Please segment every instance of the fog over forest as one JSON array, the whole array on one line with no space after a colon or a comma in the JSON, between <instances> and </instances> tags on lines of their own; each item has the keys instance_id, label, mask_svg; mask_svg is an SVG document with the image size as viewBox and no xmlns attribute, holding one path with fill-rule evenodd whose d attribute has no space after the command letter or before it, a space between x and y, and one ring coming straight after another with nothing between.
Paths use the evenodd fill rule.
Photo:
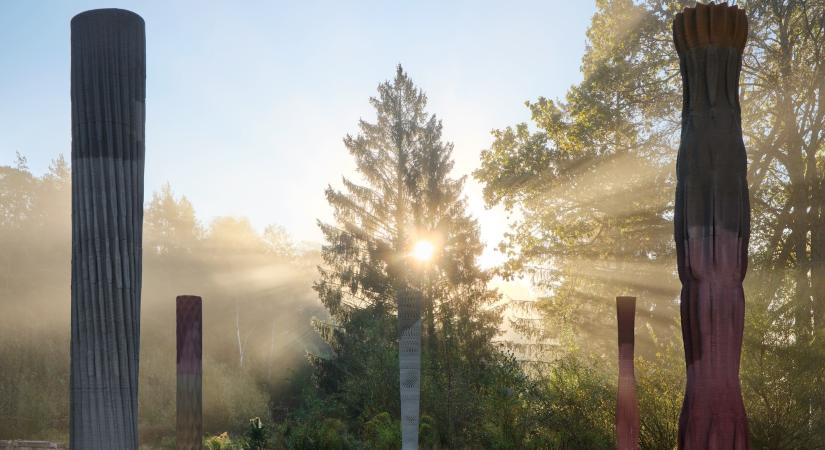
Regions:
<instances>
[{"instance_id":1,"label":"fog over forest","mask_svg":"<svg viewBox=\"0 0 825 450\"><path fill-rule=\"evenodd\" d=\"M311 325L311 319L327 316L311 287L319 260L317 249L298 250L283 229L273 225L260 234L244 218L220 217L207 224L198 223L194 208L183 195L174 193L170 185L152 195L145 209L144 242L144 276L141 319L140 392L141 434L146 441L175 434L175 296L188 293L204 297L204 421L207 430L228 430L254 416L268 416L270 394L284 400L273 411L286 408L295 388L289 384L307 370L306 352L325 350ZM11 438L51 438L64 441L68 422L68 347L70 311L70 170L64 158L57 156L48 173L38 177L29 171L21 154L15 166L0 167L0 242L2 267L0 293L3 303L0 327L0 436Z\"/></svg>"},{"instance_id":2,"label":"fog over forest","mask_svg":"<svg viewBox=\"0 0 825 450\"><path fill-rule=\"evenodd\" d=\"M399 450L402 437L402 391L414 385L420 402L417 437L422 450L462 449L616 449L618 371L617 296L636 296L634 367L640 420L639 449L676 449L686 391L712 392L686 380L686 368L702 362L738 371L742 403L734 377L709 379L746 415L701 417L712 437L716 426L733 426L754 450L825 449L825 121L825 0L742 0L736 5L696 6L696 0L597 0L586 32L554 41L550 47L566 47L568 38L586 42L579 64L581 79L565 87L564 94L518 98L510 90L438 85L438 77L483 72L509 88L525 81L494 78L558 63L527 44L557 28L540 3L517 7L518 21L477 7L488 27L457 28L432 5L418 14L439 16L440 33L475 42L475 32L487 39L473 49L483 68L452 72L441 67L388 63L384 72L354 71L370 87L356 90L364 110L331 107L340 71L334 64L296 84L313 87L323 77L324 88L287 121L322 134L330 153L284 150L285 161L234 157L232 173L256 165L256 187L282 183L277 172L319 167L336 171L335 181L313 187L325 214L251 201L269 216L315 223L320 243L298 243L277 221L263 228L237 215L199 214L216 205L191 201L173 180L145 197L140 348L139 429L141 449L175 449L175 297L184 293L203 296L204 445L210 450ZM24 146L0 171L0 438L68 441L71 248L71 168L64 149L55 149L48 171L31 171ZM700 49L715 55L708 30L726 30L747 43L731 50L724 70L699 70L726 89L688 89L686 62L674 47L674 18L687 7L697 7L679 25L708 31ZM522 115L498 116L483 145L458 148L467 136L454 137L441 110L464 97L459 111L499 111L493 101L506 94L506 104L523 106ZM705 221L682 241L686 172L712 177L713 182L694 184L693 212ZM697 252L710 267L706 291L682 289L699 278L681 246L692 242L707 245ZM691 132L702 136L702 164L676 166ZM399 41L428 29L416 22L395 37L396 22L356 10ZM482 231L502 227L473 208L480 203L506 217L501 242L485 242ZM717 216L736 221L736 231L719 226L737 247L717 261ZM440 34L412 44L415 56L442 61ZM196 172L214 193L227 183L217 158L213 170ZM404 385L399 362L414 353L420 376ZM718 95L726 109L691 110L692 98ZM317 53L354 66L361 61L333 46ZM711 339L706 353L685 350L702 331ZM710 164L728 146L736 149L736 164ZM315 37L331 22L352 27L350 22L324 16L308 36ZM708 123L724 128L725 144L702 133ZM352 126L329 134L323 123L334 116ZM268 129L285 125L262 113L255 125ZM420 345L402 356L399 342L414 335ZM285 184L262 192L273 198L293 195ZM734 261L737 273L717 280L717 268ZM715 194L736 201L736 214L716 202ZM484 259L494 245L502 258L495 265ZM551 5L561 15L575 8L566 2ZM247 95L266 83L237 87ZM195 146L181 151L190 156L206 150Z\"/></svg>"}]
</instances>

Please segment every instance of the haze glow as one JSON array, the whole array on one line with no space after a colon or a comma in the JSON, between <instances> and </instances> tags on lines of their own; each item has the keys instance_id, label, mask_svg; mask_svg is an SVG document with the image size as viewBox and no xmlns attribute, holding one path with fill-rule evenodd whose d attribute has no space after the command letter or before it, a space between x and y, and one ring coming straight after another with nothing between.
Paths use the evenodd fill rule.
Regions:
<instances>
[{"instance_id":1,"label":"haze glow","mask_svg":"<svg viewBox=\"0 0 825 450\"><path fill-rule=\"evenodd\" d=\"M530 119L522 101L543 97L562 98L567 88L581 79L579 65L585 42L585 31L595 6L589 2L550 1L500 2L331 2L291 3L252 1L239 6L229 2L97 0L36 2L15 0L0 2L0 134L0 164L14 164L16 151L26 156L32 172L42 174L57 155L70 153L69 22L72 16L89 8L116 7L134 10L147 21L147 117L146 200L166 182L190 200L204 225L217 216L247 216L258 231L270 224L281 224L297 241L321 242L316 220L330 221L332 215L322 192L327 185L339 186L342 175L357 179L351 158L341 142L345 134L356 132L359 118L374 119L368 100L380 82L392 77L399 62L429 97L428 110L444 121L444 139L455 144L453 177L468 175L478 166L479 152L491 144L490 130ZM494 249L507 227L503 211L484 209L480 186L469 177L465 189L471 213L479 219L486 249L480 263L488 267L503 259Z\"/></svg>"}]
</instances>

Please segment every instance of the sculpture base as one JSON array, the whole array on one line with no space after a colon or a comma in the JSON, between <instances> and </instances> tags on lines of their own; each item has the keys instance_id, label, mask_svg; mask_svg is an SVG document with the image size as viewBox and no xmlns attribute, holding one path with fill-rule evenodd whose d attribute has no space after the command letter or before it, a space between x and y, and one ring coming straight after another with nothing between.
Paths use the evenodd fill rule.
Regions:
<instances>
[{"instance_id":1,"label":"sculpture base","mask_svg":"<svg viewBox=\"0 0 825 450\"><path fill-rule=\"evenodd\" d=\"M747 420L745 416L723 416L700 414L696 414L690 417L690 412L685 413L683 408L683 414L680 418L679 450L749 450Z\"/></svg>"},{"instance_id":2,"label":"sculpture base","mask_svg":"<svg viewBox=\"0 0 825 450\"><path fill-rule=\"evenodd\" d=\"M744 323L745 301L742 284L747 262L743 255L748 242L734 233L721 231L714 236L687 240L684 245L688 270L683 271L683 286L681 294L681 319L687 371L686 391L679 422L679 449L695 450L748 450L747 418L742 398L739 371Z\"/></svg>"}]
</instances>

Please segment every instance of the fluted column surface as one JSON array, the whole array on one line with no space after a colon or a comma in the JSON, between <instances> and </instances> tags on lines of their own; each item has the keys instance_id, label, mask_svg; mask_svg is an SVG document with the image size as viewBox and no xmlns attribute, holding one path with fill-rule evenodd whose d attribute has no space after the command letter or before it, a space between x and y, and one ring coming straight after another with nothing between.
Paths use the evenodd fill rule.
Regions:
<instances>
[{"instance_id":1,"label":"fluted column surface","mask_svg":"<svg viewBox=\"0 0 825 450\"><path fill-rule=\"evenodd\" d=\"M125 10L107 9L83 12L71 20L72 181L72 242L70 416L70 448L86 450L118 450L137 449L138 388L144 152L145 48L144 21L137 15Z\"/></svg>"},{"instance_id":2,"label":"fluted column surface","mask_svg":"<svg viewBox=\"0 0 825 450\"><path fill-rule=\"evenodd\" d=\"M677 159L677 187L675 209L675 230L679 275L682 284L681 301L681 316L687 375L686 390L679 422L679 449L743 450L748 448L747 420L741 393L739 371L744 323L745 300L742 285L747 268L750 221L749 197L746 176L746 152L742 137L738 84L747 32L747 19L743 11L734 6L698 4L677 15L673 23L674 41L679 55L684 94L681 144Z\"/></svg>"}]
</instances>

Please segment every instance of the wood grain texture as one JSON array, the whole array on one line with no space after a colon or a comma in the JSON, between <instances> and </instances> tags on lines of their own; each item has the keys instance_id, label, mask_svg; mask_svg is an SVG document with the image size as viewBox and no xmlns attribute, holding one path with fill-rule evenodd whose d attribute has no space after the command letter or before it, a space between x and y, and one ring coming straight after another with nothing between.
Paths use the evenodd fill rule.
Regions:
<instances>
[{"instance_id":1,"label":"wood grain texture","mask_svg":"<svg viewBox=\"0 0 825 450\"><path fill-rule=\"evenodd\" d=\"M88 450L126 450L138 448L138 375L143 207L145 66L145 36L143 19L132 12L114 9L86 11L71 20L72 182L72 248L70 414L70 448Z\"/></svg>"},{"instance_id":2,"label":"wood grain texture","mask_svg":"<svg viewBox=\"0 0 825 450\"><path fill-rule=\"evenodd\" d=\"M176 446L178 450L201 450L203 434L202 391L202 300L199 296L183 295L176 298L177 372Z\"/></svg>"},{"instance_id":3,"label":"wood grain texture","mask_svg":"<svg viewBox=\"0 0 825 450\"><path fill-rule=\"evenodd\" d=\"M616 421L617 450L636 450L639 446L640 421L635 378L634 361L635 321L636 297L616 297L617 324L618 334L618 383Z\"/></svg>"},{"instance_id":4,"label":"wood grain texture","mask_svg":"<svg viewBox=\"0 0 825 450\"><path fill-rule=\"evenodd\" d=\"M687 376L685 396L680 416L678 443L680 449L744 450L749 447L746 411L742 400L739 372L744 323L745 300L742 285L747 269L750 228L750 211L746 169L746 152L742 137L738 84L747 32L747 20L743 10L721 4L686 9L675 17L673 25L674 42L679 55L683 89L682 135L677 161L677 184L674 220L679 276L682 283L681 300L681 317Z\"/></svg>"}]
</instances>

